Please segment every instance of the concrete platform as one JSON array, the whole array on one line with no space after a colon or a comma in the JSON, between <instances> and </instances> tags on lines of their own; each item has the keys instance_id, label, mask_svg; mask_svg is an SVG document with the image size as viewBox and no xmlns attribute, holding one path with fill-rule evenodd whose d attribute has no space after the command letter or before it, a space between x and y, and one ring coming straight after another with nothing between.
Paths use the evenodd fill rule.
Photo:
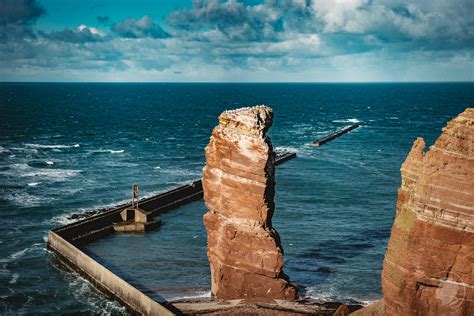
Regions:
<instances>
[{"instance_id":1,"label":"concrete platform","mask_svg":"<svg viewBox=\"0 0 474 316\"><path fill-rule=\"evenodd\" d=\"M157 228L161 225L161 220L159 219L157 220L151 221L143 223L131 220L114 224L113 227L115 232L143 232L150 231Z\"/></svg>"}]
</instances>

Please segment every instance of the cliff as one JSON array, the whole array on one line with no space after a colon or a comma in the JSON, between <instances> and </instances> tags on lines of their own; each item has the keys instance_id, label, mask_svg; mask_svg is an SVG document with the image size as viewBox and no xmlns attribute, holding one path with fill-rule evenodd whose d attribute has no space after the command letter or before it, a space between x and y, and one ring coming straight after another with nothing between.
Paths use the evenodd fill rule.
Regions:
<instances>
[{"instance_id":1,"label":"cliff","mask_svg":"<svg viewBox=\"0 0 474 316\"><path fill-rule=\"evenodd\" d=\"M396 215L384 261L382 276L382 285L386 315L474 315L474 109L469 108L456 118L450 121L429 151L425 153L425 142L420 137L416 140L406 160L401 167L402 184L399 190Z\"/></svg>"},{"instance_id":2,"label":"cliff","mask_svg":"<svg viewBox=\"0 0 474 316\"><path fill-rule=\"evenodd\" d=\"M272 123L273 115L271 108L263 106L254 107L223 112L219 117L219 125L214 128L209 144L205 149L206 165L203 170L203 186L204 198L208 211L204 216L204 221L208 235L208 254L211 270L211 290L213 297L224 299L233 299L244 298L261 300L270 299L284 299L291 300L297 298L297 289L288 280L282 270L283 264L283 252L278 234L272 226L271 220L274 210L274 201L275 187L274 170L275 156L270 139L265 135Z\"/></svg>"}]
</instances>

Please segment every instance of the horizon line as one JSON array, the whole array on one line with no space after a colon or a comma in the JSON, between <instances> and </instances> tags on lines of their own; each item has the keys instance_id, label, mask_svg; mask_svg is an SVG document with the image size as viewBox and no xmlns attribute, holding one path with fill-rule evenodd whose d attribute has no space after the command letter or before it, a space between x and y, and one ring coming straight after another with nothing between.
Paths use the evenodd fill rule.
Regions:
<instances>
[{"instance_id":1,"label":"horizon line","mask_svg":"<svg viewBox=\"0 0 474 316\"><path fill-rule=\"evenodd\" d=\"M474 83L474 80L468 81L461 80L459 81L436 81L431 81L0 81L0 84L17 83L69 83L67 84L76 83L96 83L119 84L171 84L169 83L178 84L361 84L394 83L443 83Z\"/></svg>"}]
</instances>

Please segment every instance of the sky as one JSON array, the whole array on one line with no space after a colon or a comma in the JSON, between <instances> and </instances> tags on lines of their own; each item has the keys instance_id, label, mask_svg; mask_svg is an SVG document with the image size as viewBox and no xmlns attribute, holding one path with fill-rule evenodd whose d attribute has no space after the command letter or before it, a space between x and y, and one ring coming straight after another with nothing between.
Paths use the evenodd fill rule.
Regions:
<instances>
[{"instance_id":1,"label":"sky","mask_svg":"<svg viewBox=\"0 0 474 316\"><path fill-rule=\"evenodd\" d=\"M133 82L402 82L425 81L474 81L474 0L269 0L265 1L209 0L0 0L0 81Z\"/></svg>"}]
</instances>

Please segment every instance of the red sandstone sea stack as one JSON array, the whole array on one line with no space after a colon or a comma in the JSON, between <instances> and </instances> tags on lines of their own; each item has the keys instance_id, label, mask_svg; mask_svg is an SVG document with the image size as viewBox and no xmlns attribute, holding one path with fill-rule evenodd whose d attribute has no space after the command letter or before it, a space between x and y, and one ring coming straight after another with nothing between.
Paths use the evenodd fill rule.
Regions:
<instances>
[{"instance_id":1,"label":"red sandstone sea stack","mask_svg":"<svg viewBox=\"0 0 474 316\"><path fill-rule=\"evenodd\" d=\"M422 138L417 139L401 169L402 184L398 192L397 212L383 266L382 283L386 315L474 315L474 108L469 108L450 122L428 152L424 152L425 144Z\"/></svg>"},{"instance_id":2,"label":"red sandstone sea stack","mask_svg":"<svg viewBox=\"0 0 474 316\"><path fill-rule=\"evenodd\" d=\"M275 156L270 139L265 135L272 123L273 113L266 105L223 112L219 117L219 125L214 128L210 141L205 151L206 165L203 171L203 184L204 198L208 211L204 216L204 221L208 235L208 253L212 279L211 289L213 297L224 299L281 299L292 300L297 298L297 288L289 282L287 277L283 272L283 252L278 234L272 226L271 220L274 210L275 181L274 174Z\"/></svg>"}]
</instances>

